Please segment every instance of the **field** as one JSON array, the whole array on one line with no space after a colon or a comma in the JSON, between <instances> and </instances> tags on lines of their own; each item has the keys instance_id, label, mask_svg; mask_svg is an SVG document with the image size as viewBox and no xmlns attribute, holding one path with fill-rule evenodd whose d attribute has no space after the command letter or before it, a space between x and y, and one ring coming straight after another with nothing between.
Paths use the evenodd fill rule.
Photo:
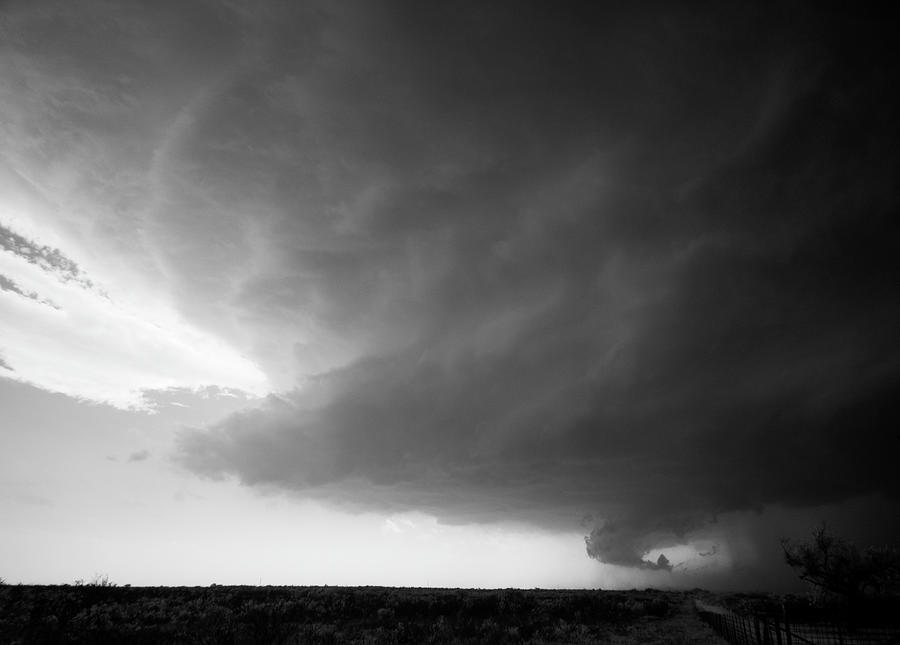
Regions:
<instances>
[{"instance_id":1,"label":"field","mask_svg":"<svg viewBox=\"0 0 900 645\"><path fill-rule=\"evenodd\" d=\"M697 645L725 643L693 612L695 593L654 591L532 590L475 590L356 587L236 587L222 586L179 588L157 587L118 587L109 585L51 586L7 585L0 587L0 643L199 643L340 645L345 644L542 644L643 643Z\"/></svg>"}]
</instances>

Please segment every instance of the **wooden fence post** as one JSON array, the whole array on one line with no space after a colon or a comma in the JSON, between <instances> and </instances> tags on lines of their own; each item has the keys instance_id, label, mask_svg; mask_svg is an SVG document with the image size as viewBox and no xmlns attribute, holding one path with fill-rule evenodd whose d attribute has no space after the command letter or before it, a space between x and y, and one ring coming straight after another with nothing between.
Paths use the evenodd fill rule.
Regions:
<instances>
[{"instance_id":1,"label":"wooden fence post","mask_svg":"<svg viewBox=\"0 0 900 645\"><path fill-rule=\"evenodd\" d=\"M761 636L760 629L760 622L758 616L754 616L755 629L756 637L756 641L757 645L762 645L763 643Z\"/></svg>"},{"instance_id":2,"label":"wooden fence post","mask_svg":"<svg viewBox=\"0 0 900 645\"><path fill-rule=\"evenodd\" d=\"M773 621L773 626L774 626L777 645L783 645L782 636L781 632L780 623L776 617Z\"/></svg>"}]
</instances>

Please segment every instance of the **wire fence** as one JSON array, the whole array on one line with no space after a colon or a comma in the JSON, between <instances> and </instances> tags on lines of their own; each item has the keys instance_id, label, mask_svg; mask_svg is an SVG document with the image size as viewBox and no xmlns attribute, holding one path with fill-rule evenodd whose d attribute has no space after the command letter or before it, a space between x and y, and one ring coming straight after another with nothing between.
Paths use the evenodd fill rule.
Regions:
<instances>
[{"instance_id":1,"label":"wire fence","mask_svg":"<svg viewBox=\"0 0 900 645\"><path fill-rule=\"evenodd\" d=\"M822 623L794 623L768 616L739 614L697 601L696 608L702 619L706 622L721 636L733 645L900 645L900 627L868 628L864 627L850 628L836 624Z\"/></svg>"}]
</instances>

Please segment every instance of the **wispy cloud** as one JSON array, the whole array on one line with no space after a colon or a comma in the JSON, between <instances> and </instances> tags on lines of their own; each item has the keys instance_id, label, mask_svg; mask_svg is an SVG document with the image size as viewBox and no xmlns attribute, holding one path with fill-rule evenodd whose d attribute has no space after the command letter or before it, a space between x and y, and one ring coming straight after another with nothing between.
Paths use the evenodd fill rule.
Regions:
<instances>
[{"instance_id":1,"label":"wispy cloud","mask_svg":"<svg viewBox=\"0 0 900 645\"><path fill-rule=\"evenodd\" d=\"M0 253L0 308L5 313L0 326L4 355L17 369L6 376L52 391L121 407L146 407L142 391L176 386L198 387L217 383L262 394L266 378L256 366L210 335L158 312L148 312L121 306L84 275L84 271L59 250L36 244L6 227L0 227L0 233L7 242Z\"/></svg>"},{"instance_id":2,"label":"wispy cloud","mask_svg":"<svg viewBox=\"0 0 900 645\"><path fill-rule=\"evenodd\" d=\"M54 276L63 283L74 283L83 288L89 290L94 289L94 285L90 280L83 276L80 267L58 249L43 245L39 245L10 229L0 224L0 249L15 255L40 268L43 272Z\"/></svg>"},{"instance_id":3,"label":"wispy cloud","mask_svg":"<svg viewBox=\"0 0 900 645\"><path fill-rule=\"evenodd\" d=\"M35 292L26 292L19 287L15 281L8 278L0 273L0 290L7 291L51 307L59 310L59 307L50 301L45 299L41 299L39 295Z\"/></svg>"},{"instance_id":4,"label":"wispy cloud","mask_svg":"<svg viewBox=\"0 0 900 645\"><path fill-rule=\"evenodd\" d=\"M130 454L127 461L130 463L135 462L141 462L145 461L150 457L151 453L147 449L142 449L142 450L134 452Z\"/></svg>"}]
</instances>

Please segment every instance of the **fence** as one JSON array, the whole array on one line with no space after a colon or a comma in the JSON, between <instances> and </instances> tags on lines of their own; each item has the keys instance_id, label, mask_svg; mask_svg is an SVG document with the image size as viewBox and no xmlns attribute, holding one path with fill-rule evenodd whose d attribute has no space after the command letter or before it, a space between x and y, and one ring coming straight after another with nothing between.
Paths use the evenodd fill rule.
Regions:
<instances>
[{"instance_id":1,"label":"fence","mask_svg":"<svg viewBox=\"0 0 900 645\"><path fill-rule=\"evenodd\" d=\"M769 616L752 616L739 614L699 602L695 602L699 614L718 634L733 645L885 645L900 644L900 628L857 628L851 629L834 624L795 624Z\"/></svg>"}]
</instances>

